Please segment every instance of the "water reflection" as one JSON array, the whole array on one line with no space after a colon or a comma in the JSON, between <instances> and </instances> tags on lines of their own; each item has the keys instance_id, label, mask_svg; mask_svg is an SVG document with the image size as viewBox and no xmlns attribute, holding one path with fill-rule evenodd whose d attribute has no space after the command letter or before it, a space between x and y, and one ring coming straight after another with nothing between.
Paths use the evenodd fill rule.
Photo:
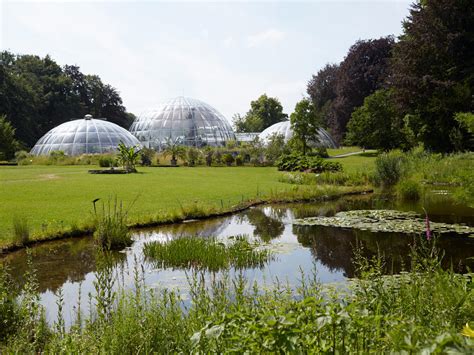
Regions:
<instances>
[{"instance_id":1,"label":"water reflection","mask_svg":"<svg viewBox=\"0 0 474 355\"><path fill-rule=\"evenodd\" d=\"M277 252L276 259L262 269L247 270L246 275L253 281L261 282L277 277L295 284L300 277L300 267L308 274L316 264L320 281L325 282L343 281L345 277L354 277L352 260L354 247L358 242L364 246L364 255L371 257L379 252L386 256L388 270L401 271L414 239L410 236L391 233L374 233L319 226L307 226L293 225L292 221L296 218L319 216L330 216L343 210L382 208L422 211L423 206L427 209L431 219L436 221L474 224L474 210L464 206L454 205L438 198L413 205L400 205L387 198L367 195L350 197L322 203L293 204L256 207L235 215L172 225L133 232L134 244L129 249L113 254L113 261L117 277L125 287L133 287L133 268L136 259L144 267L147 285L185 288L187 281L184 271L157 268L145 261L142 252L143 246L146 242L193 235L226 239L231 236L244 234L269 244ZM91 237L45 243L31 248L33 264L36 269L43 304L47 306L49 317L55 317L55 299L54 292L63 287L67 307L72 310L80 288L83 295L94 292L95 273L97 269L97 256ZM438 240L438 245L445 250L444 262L446 266L453 265L457 271L465 271L467 266L474 268L473 252L474 248L474 238L444 237ZM18 288L23 282L23 276L27 267L25 249L0 257L0 262L9 263Z\"/></svg>"}]
</instances>

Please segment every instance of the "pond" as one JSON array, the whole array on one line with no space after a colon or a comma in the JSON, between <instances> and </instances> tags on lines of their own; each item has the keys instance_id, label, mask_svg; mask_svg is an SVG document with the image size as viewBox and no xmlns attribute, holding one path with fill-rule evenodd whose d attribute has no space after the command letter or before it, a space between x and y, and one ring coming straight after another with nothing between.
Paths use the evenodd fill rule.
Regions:
<instances>
[{"instance_id":1,"label":"pond","mask_svg":"<svg viewBox=\"0 0 474 355\"><path fill-rule=\"evenodd\" d=\"M133 271L135 266L140 265L147 287L179 289L185 299L188 282L186 270L158 268L143 257L143 243L159 240L163 241L182 236L218 237L224 240L232 236L243 235L266 244L274 252L275 258L262 268L242 270L248 281L271 286L275 280L296 286L301 278L301 270L307 275L316 274L321 283L343 284L346 279L354 276L354 268L351 261L355 245L363 245L363 255L372 256L380 252L385 256L387 272L397 272L401 270L414 240L419 240L419 236L393 233L377 233L330 227L296 225L291 222L298 218L321 216L331 216L340 211L367 209L393 209L423 213L423 207L427 210L431 221L464 224L474 227L474 209L452 203L448 195L434 194L427 199L417 204L401 204L384 197L367 195L347 197L334 201L314 203L259 206L234 215L178 224L161 226L153 229L134 231L133 235L134 243L130 248L113 254L115 272L120 285L133 289L134 282ZM45 306L48 320L56 318L56 293L61 287L64 295L66 323L73 319L81 290L81 310L88 310L89 294L94 294L94 285L97 255L91 237L41 243L31 249L41 294L41 303ZM474 238L463 236L442 236L436 241L445 254L443 261L447 267L452 265L456 271L463 272L469 267L474 267ZM27 268L25 249L0 257L0 262L7 262L18 287L23 281L23 275ZM231 275L238 271L230 270Z\"/></svg>"}]
</instances>

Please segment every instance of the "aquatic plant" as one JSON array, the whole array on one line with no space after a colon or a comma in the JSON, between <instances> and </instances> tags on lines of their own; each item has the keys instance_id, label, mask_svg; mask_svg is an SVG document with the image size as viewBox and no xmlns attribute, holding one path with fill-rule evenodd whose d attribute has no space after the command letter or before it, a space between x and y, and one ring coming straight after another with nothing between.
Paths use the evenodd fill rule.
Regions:
<instances>
[{"instance_id":1,"label":"aquatic plant","mask_svg":"<svg viewBox=\"0 0 474 355\"><path fill-rule=\"evenodd\" d=\"M419 182L415 180L411 179L405 179L407 180L402 180L397 183L396 188L397 197L404 201L417 201L420 199L422 192L422 188Z\"/></svg>"},{"instance_id":2,"label":"aquatic plant","mask_svg":"<svg viewBox=\"0 0 474 355\"><path fill-rule=\"evenodd\" d=\"M405 167L406 157L401 151L395 150L387 153L383 153L378 155L375 161L374 181L376 185L384 187L390 187L395 185L401 178L405 171Z\"/></svg>"},{"instance_id":3,"label":"aquatic plant","mask_svg":"<svg viewBox=\"0 0 474 355\"><path fill-rule=\"evenodd\" d=\"M118 201L116 196L113 199L109 198L107 204L102 203L102 207L100 213L97 212L96 203L99 199L93 200L95 224L94 239L96 244L100 249L107 250L121 249L132 244L131 234L127 225L127 218L129 209L133 206L134 202L130 205L128 210L124 209L122 201Z\"/></svg>"},{"instance_id":4,"label":"aquatic plant","mask_svg":"<svg viewBox=\"0 0 474 355\"><path fill-rule=\"evenodd\" d=\"M225 243L214 238L205 238L194 236L192 237L181 237L165 242L156 242L146 243L144 247L144 253L148 260L153 261L157 266L164 267L202 269L216 271L231 267L238 268L261 267L271 259L272 255L269 250L260 248L257 244L250 243L246 236L240 236L232 237L229 241Z\"/></svg>"}]
</instances>

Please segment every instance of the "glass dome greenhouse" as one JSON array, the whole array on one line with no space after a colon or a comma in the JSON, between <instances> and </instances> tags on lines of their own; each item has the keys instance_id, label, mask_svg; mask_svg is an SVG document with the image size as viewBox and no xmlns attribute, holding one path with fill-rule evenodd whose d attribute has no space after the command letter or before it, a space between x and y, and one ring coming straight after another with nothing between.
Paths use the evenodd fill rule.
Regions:
<instances>
[{"instance_id":1,"label":"glass dome greenhouse","mask_svg":"<svg viewBox=\"0 0 474 355\"><path fill-rule=\"evenodd\" d=\"M293 136L293 132L290 121L284 121L275 124L267 128L260 133L259 138L265 144L269 142L271 136L275 135L274 134L283 136L285 143ZM320 128L318 131L319 142L316 143L315 146L320 146L328 148L337 148L338 146L336 142L326 130Z\"/></svg>"},{"instance_id":2,"label":"glass dome greenhouse","mask_svg":"<svg viewBox=\"0 0 474 355\"><path fill-rule=\"evenodd\" d=\"M140 145L140 142L127 130L115 124L104 119L93 119L91 115L86 115L83 119L79 119L63 123L47 132L36 144L30 152L35 155L48 155L54 151L62 151L67 155L73 156L84 154L100 154L116 151L120 142L122 142L127 146L131 146Z\"/></svg>"},{"instance_id":3,"label":"glass dome greenhouse","mask_svg":"<svg viewBox=\"0 0 474 355\"><path fill-rule=\"evenodd\" d=\"M163 149L167 142L171 140L175 144L199 147L208 145L211 146L223 146L227 140L235 140L235 135L231 126L224 116L211 106L199 100L183 97L177 97L160 104L156 109L143 112L134 122L130 129L131 133L145 146L159 150Z\"/></svg>"}]
</instances>

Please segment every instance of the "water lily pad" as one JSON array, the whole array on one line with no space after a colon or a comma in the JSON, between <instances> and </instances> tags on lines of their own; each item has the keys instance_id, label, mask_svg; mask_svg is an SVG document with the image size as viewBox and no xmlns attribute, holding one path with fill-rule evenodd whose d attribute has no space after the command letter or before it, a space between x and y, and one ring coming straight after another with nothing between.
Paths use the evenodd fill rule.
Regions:
<instances>
[{"instance_id":1,"label":"water lily pad","mask_svg":"<svg viewBox=\"0 0 474 355\"><path fill-rule=\"evenodd\" d=\"M312 217L300 219L296 219L293 223L299 225L314 225L344 228L351 228L361 230L367 230L373 232L387 232L406 233L410 234L415 233L423 233L426 229L426 223L424 218L414 212L405 212L393 210L356 210L340 212L332 217ZM440 234L448 233L465 234L474 234L474 228L465 225L430 222L430 231Z\"/></svg>"}]
</instances>

